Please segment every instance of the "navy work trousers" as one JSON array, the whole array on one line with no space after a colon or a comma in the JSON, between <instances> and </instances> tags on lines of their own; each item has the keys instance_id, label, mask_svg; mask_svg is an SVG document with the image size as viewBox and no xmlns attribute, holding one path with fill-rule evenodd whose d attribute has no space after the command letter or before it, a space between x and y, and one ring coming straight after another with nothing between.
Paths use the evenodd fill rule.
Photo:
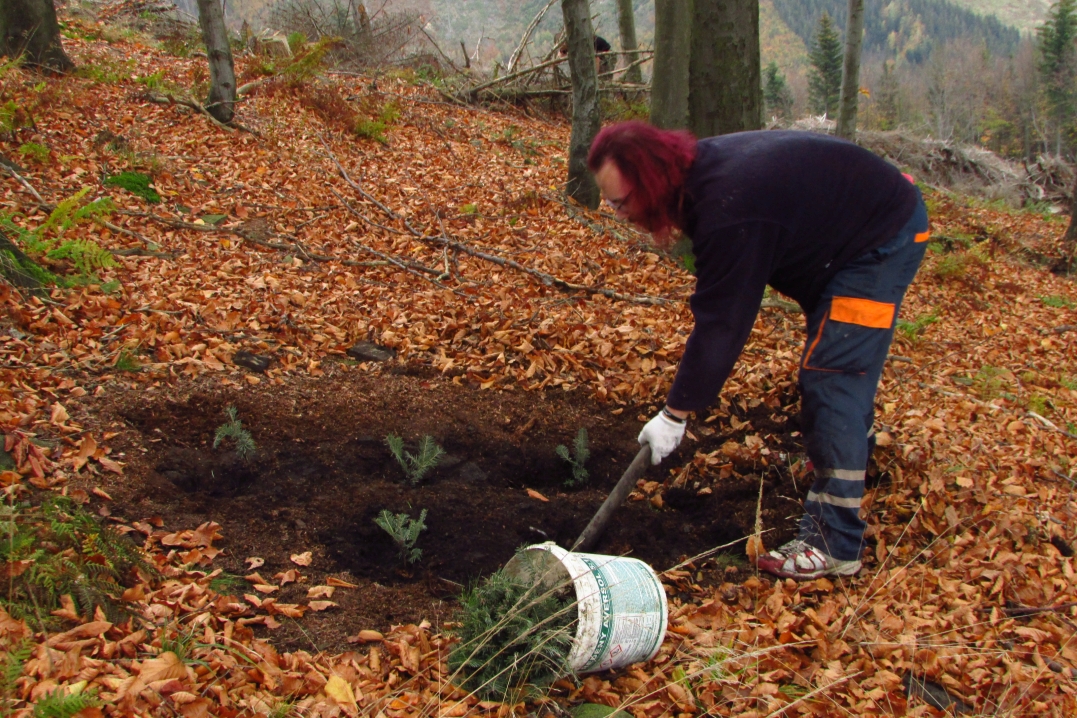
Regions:
<instances>
[{"instance_id":1,"label":"navy work trousers","mask_svg":"<svg viewBox=\"0 0 1077 718\"><path fill-rule=\"evenodd\" d=\"M859 560L866 525L859 515L870 451L874 446L874 398L893 336L901 302L921 263L929 236L927 211L921 199L910 221L891 241L851 261L837 273L807 317L808 336L800 367L801 423L807 451L814 468L815 479L805 503L799 538L839 560Z\"/></svg>"}]
</instances>

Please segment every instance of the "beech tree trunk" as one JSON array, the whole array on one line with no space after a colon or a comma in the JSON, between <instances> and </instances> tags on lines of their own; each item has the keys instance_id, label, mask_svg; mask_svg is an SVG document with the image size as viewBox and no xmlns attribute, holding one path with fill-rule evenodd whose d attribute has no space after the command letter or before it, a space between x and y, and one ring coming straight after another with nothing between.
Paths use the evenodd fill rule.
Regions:
<instances>
[{"instance_id":1,"label":"beech tree trunk","mask_svg":"<svg viewBox=\"0 0 1077 718\"><path fill-rule=\"evenodd\" d=\"M699 138L741 131L760 129L763 125L763 101L761 80L758 0L695 0L693 12L688 104L689 112L688 128Z\"/></svg>"},{"instance_id":2,"label":"beech tree trunk","mask_svg":"<svg viewBox=\"0 0 1077 718\"><path fill-rule=\"evenodd\" d=\"M642 72L639 66L631 67L638 58L638 45L636 35L632 0L617 0L620 40L622 51L627 54L623 55L623 61L629 69L625 72L623 80L630 83L642 83Z\"/></svg>"},{"instance_id":3,"label":"beech tree trunk","mask_svg":"<svg viewBox=\"0 0 1077 718\"><path fill-rule=\"evenodd\" d=\"M52 0L0 0L0 53L12 58L23 55L29 64L61 72L67 72L74 68L74 64L63 50L56 13Z\"/></svg>"},{"instance_id":4,"label":"beech tree trunk","mask_svg":"<svg viewBox=\"0 0 1077 718\"><path fill-rule=\"evenodd\" d=\"M1075 180L1071 202L1070 211L1071 219L1063 239L1063 271L1069 274L1077 273L1077 180Z\"/></svg>"},{"instance_id":5,"label":"beech tree trunk","mask_svg":"<svg viewBox=\"0 0 1077 718\"><path fill-rule=\"evenodd\" d=\"M600 117L597 87L596 56L594 45L594 33L588 0L562 0L562 6L572 89L573 110L569 154L567 191L568 195L587 207L593 209L597 208L600 200L599 189L587 166L587 156L592 142L600 129Z\"/></svg>"},{"instance_id":6,"label":"beech tree trunk","mask_svg":"<svg viewBox=\"0 0 1077 718\"><path fill-rule=\"evenodd\" d=\"M691 49L693 0L655 0L655 35L651 90L650 123L663 129L684 129L688 128L689 64Z\"/></svg>"},{"instance_id":7,"label":"beech tree trunk","mask_svg":"<svg viewBox=\"0 0 1077 718\"><path fill-rule=\"evenodd\" d=\"M210 73L211 87L204 107L218 121L224 123L230 122L234 115L234 104L236 100L236 84L233 59L224 18L223 8L220 0L197 0L199 15L199 23L206 48Z\"/></svg>"},{"instance_id":8,"label":"beech tree trunk","mask_svg":"<svg viewBox=\"0 0 1077 718\"><path fill-rule=\"evenodd\" d=\"M837 135L851 141L855 139L856 131L859 91L859 75L864 23L864 0L849 0L846 28L846 40L844 57L842 87L839 104L839 114L837 126Z\"/></svg>"}]
</instances>

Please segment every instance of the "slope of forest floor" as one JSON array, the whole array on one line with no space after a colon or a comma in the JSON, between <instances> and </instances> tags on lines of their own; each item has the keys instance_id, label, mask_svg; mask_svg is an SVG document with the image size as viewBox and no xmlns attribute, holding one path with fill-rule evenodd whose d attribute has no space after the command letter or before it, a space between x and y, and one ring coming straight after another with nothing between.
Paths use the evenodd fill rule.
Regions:
<instances>
[{"instance_id":1,"label":"slope of forest floor","mask_svg":"<svg viewBox=\"0 0 1077 718\"><path fill-rule=\"evenodd\" d=\"M771 549L790 535L808 484L796 422L795 371L803 337L802 318L778 302L767 302L718 406L693 421L681 449L642 480L599 550L641 556L661 572L670 600L670 626L656 659L626 670L560 681L547 702L514 707L480 701L453 687L444 662L458 588L503 563L520 544L574 538L633 457L637 430L663 399L690 328L691 274L611 216L573 206L562 196L569 126L526 110L451 106L411 71L266 83L238 108L243 131L221 128L187 107L149 99L205 80L204 59L173 57L146 40L71 21L64 45L83 70L55 79L8 67L0 84L14 126L0 137L0 151L20 166L2 185L1 210L26 231L45 225L52 205L110 195L117 208L101 221L73 219L64 234L118 252L87 284L34 297L0 286L0 411L9 463L0 480L12 502L62 492L143 544L161 576L142 573L122 593L127 617L79 616L66 601L49 633L0 612L0 647L33 649L2 700L22 711L57 690L94 691L108 715L507 715L515 711L555 716L584 701L622 707L634 715L939 715L959 708L968 714L1070 716L1077 713L1077 500L1076 288L1046 269L1059 257L1064 222L929 191L934 244L909 295L878 397L879 442L868 496L869 550L859 577L797 584L756 575L736 553L753 526L762 483L764 543ZM418 564L403 566L371 518L381 509L429 512ZM420 484L409 486L384 444L389 432L414 443L431 434L449 457ZM591 438L590 482L568 488L571 471L554 451L583 427ZM231 405L259 447L248 462L213 440ZM155 204L102 181L125 170L149 173L161 201ZM360 341L390 347L396 356L375 362L347 352ZM236 70L250 80L255 59L241 55ZM729 542L728 556L698 555Z\"/></svg>"}]
</instances>

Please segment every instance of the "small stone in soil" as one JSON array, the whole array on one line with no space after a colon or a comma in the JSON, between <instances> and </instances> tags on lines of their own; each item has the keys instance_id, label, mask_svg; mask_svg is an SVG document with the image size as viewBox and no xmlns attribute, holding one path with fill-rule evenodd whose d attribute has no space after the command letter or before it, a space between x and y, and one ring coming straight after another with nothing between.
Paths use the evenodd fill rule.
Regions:
<instances>
[{"instance_id":1,"label":"small stone in soil","mask_svg":"<svg viewBox=\"0 0 1077 718\"><path fill-rule=\"evenodd\" d=\"M236 352L233 356L233 363L258 372L265 372L269 367L272 361L270 358L261 356L243 350Z\"/></svg>"},{"instance_id":2,"label":"small stone in soil","mask_svg":"<svg viewBox=\"0 0 1077 718\"><path fill-rule=\"evenodd\" d=\"M392 348L365 341L360 341L347 350L346 354L359 361L374 361L381 362L390 360L396 357L396 351Z\"/></svg>"}]
</instances>

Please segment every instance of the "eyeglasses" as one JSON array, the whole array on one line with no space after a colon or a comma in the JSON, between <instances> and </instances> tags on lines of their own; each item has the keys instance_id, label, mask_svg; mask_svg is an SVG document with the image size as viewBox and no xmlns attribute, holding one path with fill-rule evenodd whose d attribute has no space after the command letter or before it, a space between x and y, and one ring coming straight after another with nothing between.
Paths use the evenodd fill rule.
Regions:
<instances>
[{"instance_id":1,"label":"eyeglasses","mask_svg":"<svg viewBox=\"0 0 1077 718\"><path fill-rule=\"evenodd\" d=\"M623 197L617 200L611 199L607 197L604 201L614 212L619 212L624 206L633 193L634 192L634 188Z\"/></svg>"}]
</instances>

